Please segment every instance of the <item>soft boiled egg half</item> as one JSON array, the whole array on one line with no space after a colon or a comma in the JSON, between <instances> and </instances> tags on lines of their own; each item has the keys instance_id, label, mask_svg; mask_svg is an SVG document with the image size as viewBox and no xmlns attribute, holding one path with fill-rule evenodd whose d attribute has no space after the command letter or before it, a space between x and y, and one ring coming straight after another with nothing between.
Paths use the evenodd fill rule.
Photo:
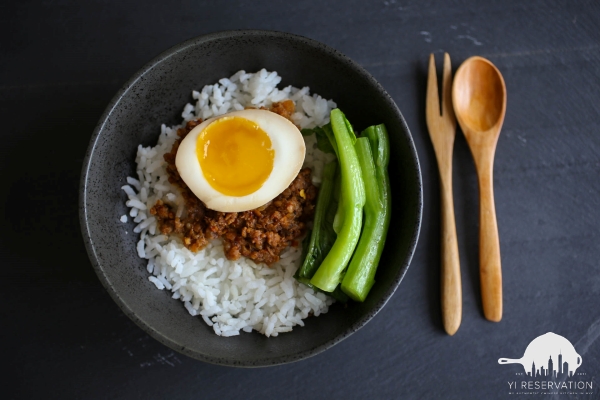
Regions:
<instances>
[{"instance_id":1,"label":"soft boiled egg half","mask_svg":"<svg viewBox=\"0 0 600 400\"><path fill-rule=\"evenodd\" d=\"M298 175L305 158L305 143L299 129L286 118L267 110L248 109L233 112L206 120L191 130L179 146L176 157L176 167L181 177L191 190L209 209L225 212L241 212L261 207L283 192Z\"/></svg>"}]
</instances>

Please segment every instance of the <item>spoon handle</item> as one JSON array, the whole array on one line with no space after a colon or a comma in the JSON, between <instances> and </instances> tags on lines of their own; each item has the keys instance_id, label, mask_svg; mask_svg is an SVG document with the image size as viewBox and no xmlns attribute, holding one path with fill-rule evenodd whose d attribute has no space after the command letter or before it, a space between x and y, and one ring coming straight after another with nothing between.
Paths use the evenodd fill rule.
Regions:
<instances>
[{"instance_id":1,"label":"spoon handle","mask_svg":"<svg viewBox=\"0 0 600 400\"><path fill-rule=\"evenodd\" d=\"M441 252L442 256L441 265L441 277L442 315L444 327L446 331L449 335L454 335L458 329L461 323L462 313L462 294L460 268L452 191L452 164L448 163L444 172L440 166L441 198Z\"/></svg>"},{"instance_id":2,"label":"spoon handle","mask_svg":"<svg viewBox=\"0 0 600 400\"><path fill-rule=\"evenodd\" d=\"M502 281L499 238L495 209L493 189L493 156L488 156L485 161L480 163L478 170L480 197L480 272L481 290L484 315L488 320L496 322L500 321L502 317Z\"/></svg>"}]
</instances>

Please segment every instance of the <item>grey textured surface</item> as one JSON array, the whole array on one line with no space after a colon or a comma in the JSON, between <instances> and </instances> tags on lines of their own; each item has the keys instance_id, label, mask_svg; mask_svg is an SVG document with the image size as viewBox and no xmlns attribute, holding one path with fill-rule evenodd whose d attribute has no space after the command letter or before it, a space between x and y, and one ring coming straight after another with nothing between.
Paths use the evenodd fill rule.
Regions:
<instances>
[{"instance_id":1,"label":"grey textured surface","mask_svg":"<svg viewBox=\"0 0 600 400\"><path fill-rule=\"evenodd\" d=\"M600 4L596 1L397 1L257 2L136 2L94 1L21 2L3 5L0 15L0 113L3 123L0 168L7 182L0 190L2 229L0 236L2 291L2 351L8 371L2 375L3 395L10 398L293 398L518 398L526 395L509 395L508 382L522 379L520 365L497 365L498 357L519 358L532 339L551 330L569 339L583 359L581 379L594 383L592 395L559 395L555 398L599 398L598 377L600 370L600 253L598 226L600 222L600 90ZM85 253L77 218L77 193L82 162L92 130L111 98L129 77L155 55L180 42L205 33L238 28L274 29L300 34L332 46L361 64L378 80L398 104L412 132L422 166L424 186L424 221L417 251L405 279L386 307L366 327L331 349L306 361L265 369L245 370L210 365L182 356L159 343L125 317L100 284ZM427 58L432 51L438 56L448 50L456 70L462 60L477 54L490 59L503 72L508 92L507 113L495 160L495 191L504 275L504 318L498 325L483 320L479 296L477 238L477 191L474 167L464 139L458 134L454 154L454 189L464 294L463 322L455 338L443 334L439 309L439 211L437 167L425 124L424 110Z\"/></svg>"}]
</instances>

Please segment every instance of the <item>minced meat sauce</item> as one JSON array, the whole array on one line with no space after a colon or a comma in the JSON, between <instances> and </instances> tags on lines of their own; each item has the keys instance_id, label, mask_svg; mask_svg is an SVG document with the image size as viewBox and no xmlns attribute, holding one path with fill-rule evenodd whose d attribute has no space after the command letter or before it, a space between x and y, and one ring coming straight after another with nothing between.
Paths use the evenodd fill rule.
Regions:
<instances>
[{"instance_id":1,"label":"minced meat sauce","mask_svg":"<svg viewBox=\"0 0 600 400\"><path fill-rule=\"evenodd\" d=\"M258 263L273 264L279 260L281 252L290 245L297 246L299 238L305 233L307 222L313 219L317 190L311 181L311 170L307 168L302 169L289 187L269 203L257 209L243 212L220 212L208 209L193 193L181 178L175 166L175 159L178 148L184 137L203 120L199 119L187 123L185 127L178 130L179 139L175 142L170 152L164 155L170 182L178 186L185 201L185 211L181 218L177 217L171 206L160 200L149 211L157 218L159 231L163 234L181 234L184 245L193 252L201 250L213 239L222 238L226 257L231 260L238 260L242 255ZM273 104L270 110L289 119L294 111L294 102L287 100L282 102Z\"/></svg>"}]
</instances>

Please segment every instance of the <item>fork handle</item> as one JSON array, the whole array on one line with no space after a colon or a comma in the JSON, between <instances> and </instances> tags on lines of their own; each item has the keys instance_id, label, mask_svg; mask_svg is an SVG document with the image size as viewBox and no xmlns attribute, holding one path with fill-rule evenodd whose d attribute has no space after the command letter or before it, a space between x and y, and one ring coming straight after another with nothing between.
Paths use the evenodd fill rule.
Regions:
<instances>
[{"instance_id":1,"label":"fork handle","mask_svg":"<svg viewBox=\"0 0 600 400\"><path fill-rule=\"evenodd\" d=\"M449 335L454 335L460 326L462 315L462 298L461 279L459 258L452 191L452 170L451 165L443 170L445 171L440 170L441 212L441 294L442 314L443 324L446 331Z\"/></svg>"}]
</instances>

